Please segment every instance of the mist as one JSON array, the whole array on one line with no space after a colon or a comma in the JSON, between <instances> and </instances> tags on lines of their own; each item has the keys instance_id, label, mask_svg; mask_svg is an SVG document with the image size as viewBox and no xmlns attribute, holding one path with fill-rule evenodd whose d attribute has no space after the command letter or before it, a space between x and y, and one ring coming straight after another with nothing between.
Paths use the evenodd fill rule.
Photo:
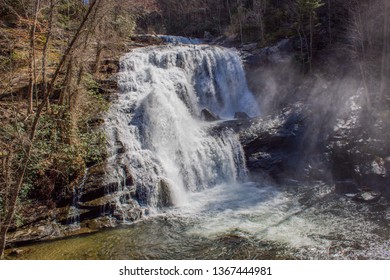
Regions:
<instances>
[{"instance_id":1,"label":"mist","mask_svg":"<svg viewBox=\"0 0 390 280\"><path fill-rule=\"evenodd\" d=\"M271 47L261 49L247 58L247 77L250 88L254 93L260 105L263 117L275 114L293 106L303 108L303 123L294 145L296 156L292 165L286 164L291 173L305 178L328 180L336 185L346 181L353 183L355 189L368 189L388 193L390 159L389 155L390 137L389 61L389 28L388 11L382 6L388 4L379 1L344 1L347 16L344 27L334 31L337 35L332 43L326 42L326 38L316 38L316 52L313 58L311 73L299 59L300 50L298 38L285 39Z\"/></svg>"}]
</instances>

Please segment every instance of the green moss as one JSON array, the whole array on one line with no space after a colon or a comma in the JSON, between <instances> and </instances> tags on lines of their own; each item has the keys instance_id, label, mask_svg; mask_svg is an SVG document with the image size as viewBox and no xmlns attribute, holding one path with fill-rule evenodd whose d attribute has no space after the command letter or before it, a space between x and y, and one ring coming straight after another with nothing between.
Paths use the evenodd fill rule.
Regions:
<instances>
[{"instance_id":1,"label":"green moss","mask_svg":"<svg viewBox=\"0 0 390 280\"><path fill-rule=\"evenodd\" d=\"M107 155L106 150L106 137L104 133L102 131L98 130L93 130L88 132L80 134L80 138L84 147L85 153L85 162L88 166L89 165L95 164L101 162L105 159Z\"/></svg>"},{"instance_id":2,"label":"green moss","mask_svg":"<svg viewBox=\"0 0 390 280\"><path fill-rule=\"evenodd\" d=\"M13 60L15 62L23 62L28 60L28 53L26 51L20 50L15 49L11 54L11 60Z\"/></svg>"}]
</instances>

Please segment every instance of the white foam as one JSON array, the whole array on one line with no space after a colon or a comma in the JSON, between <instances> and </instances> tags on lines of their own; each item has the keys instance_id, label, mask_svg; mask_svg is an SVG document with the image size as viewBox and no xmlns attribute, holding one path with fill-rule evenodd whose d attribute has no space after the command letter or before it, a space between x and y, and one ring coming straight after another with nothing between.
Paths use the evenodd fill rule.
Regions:
<instances>
[{"instance_id":1,"label":"white foam","mask_svg":"<svg viewBox=\"0 0 390 280\"><path fill-rule=\"evenodd\" d=\"M245 178L246 170L243 151L236 135L227 131L218 136L209 134L209 124L201 121L201 111L205 108L222 117L232 118L236 112L243 111L253 116L259 114L259 109L253 96L247 86L241 61L236 51L219 47L203 46L162 46L136 49L122 58L118 82L121 90L117 101L111 107L106 123L106 128L112 156L110 164L114 173L109 176L124 177L124 169L130 170L135 179L139 201L149 207L156 208L159 204L159 193L161 193L161 180L168 182L174 205L185 205L188 201L188 192L194 192L227 182L231 183ZM124 147L125 153L118 154L117 149L118 142Z\"/></svg>"}]
</instances>

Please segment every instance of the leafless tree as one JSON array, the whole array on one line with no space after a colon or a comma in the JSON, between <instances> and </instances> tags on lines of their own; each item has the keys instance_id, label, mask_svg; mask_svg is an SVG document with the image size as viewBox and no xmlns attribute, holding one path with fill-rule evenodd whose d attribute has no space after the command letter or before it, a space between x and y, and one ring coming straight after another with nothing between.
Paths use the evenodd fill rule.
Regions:
<instances>
[{"instance_id":1,"label":"leafless tree","mask_svg":"<svg viewBox=\"0 0 390 280\"><path fill-rule=\"evenodd\" d=\"M102 0L95 0L90 3L87 11L71 41L64 53L49 84L47 92L40 104L35 114L28 139L26 143L25 152L20 167L20 174L12 174L16 177L11 181L12 185L4 195L7 199L6 207L3 211L3 218L0 225L0 257L4 257L4 252L6 241L6 236L14 216L17 204L17 200L24 181L29 161L31 157L38 125L44 108L45 108L49 98L53 93L56 82L68 58L74 50L74 48L80 37L92 13L97 5Z\"/></svg>"}]
</instances>

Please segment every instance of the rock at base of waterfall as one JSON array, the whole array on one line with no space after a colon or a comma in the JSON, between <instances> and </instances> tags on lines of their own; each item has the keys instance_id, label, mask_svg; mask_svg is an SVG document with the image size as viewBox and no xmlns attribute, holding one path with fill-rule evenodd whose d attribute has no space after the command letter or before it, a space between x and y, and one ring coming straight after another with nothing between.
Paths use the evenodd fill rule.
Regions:
<instances>
[{"instance_id":1,"label":"rock at base of waterfall","mask_svg":"<svg viewBox=\"0 0 390 280\"><path fill-rule=\"evenodd\" d=\"M112 228L116 226L116 219L111 217L105 216L106 217L101 217L87 221L82 225L92 230L95 230L107 228Z\"/></svg>"},{"instance_id":2,"label":"rock at base of waterfall","mask_svg":"<svg viewBox=\"0 0 390 280\"><path fill-rule=\"evenodd\" d=\"M268 174L273 179L277 181L290 177L302 176L303 172L296 171L297 165L296 154L297 152L296 145L303 133L305 116L305 108L302 103L297 103L285 108L282 112L264 117L258 117L247 120L239 120L229 121L228 128L232 128L239 133L241 143L245 152L247 168L253 173L259 172ZM233 125L238 122L238 126Z\"/></svg>"},{"instance_id":3,"label":"rock at base of waterfall","mask_svg":"<svg viewBox=\"0 0 390 280\"><path fill-rule=\"evenodd\" d=\"M244 112L236 112L234 116L234 119L245 120L251 118Z\"/></svg>"},{"instance_id":4,"label":"rock at base of waterfall","mask_svg":"<svg viewBox=\"0 0 390 280\"><path fill-rule=\"evenodd\" d=\"M62 225L61 225L54 221L49 222L45 220L41 220L43 221L38 222L33 225L27 225L20 228L15 232L9 232L7 236L7 244L19 244L27 242L50 240L50 239L64 237L65 235Z\"/></svg>"},{"instance_id":5,"label":"rock at base of waterfall","mask_svg":"<svg viewBox=\"0 0 390 280\"><path fill-rule=\"evenodd\" d=\"M378 202L382 195L380 192L370 191L363 191L355 196L354 199L356 201L360 202L371 203Z\"/></svg>"},{"instance_id":6,"label":"rock at base of waterfall","mask_svg":"<svg viewBox=\"0 0 390 280\"><path fill-rule=\"evenodd\" d=\"M211 122L219 120L219 117L215 115L210 111L207 109L203 109L201 112L201 118L205 121Z\"/></svg>"},{"instance_id":7,"label":"rock at base of waterfall","mask_svg":"<svg viewBox=\"0 0 390 280\"><path fill-rule=\"evenodd\" d=\"M359 192L359 186L354 181L350 180L347 180L343 181L339 181L335 182L335 192L341 194L355 194Z\"/></svg>"},{"instance_id":8,"label":"rock at base of waterfall","mask_svg":"<svg viewBox=\"0 0 390 280\"><path fill-rule=\"evenodd\" d=\"M112 216L118 220L120 222L133 222L141 218L142 216L142 210L138 207L134 206L134 204L122 204L120 208L118 208L113 212Z\"/></svg>"},{"instance_id":9,"label":"rock at base of waterfall","mask_svg":"<svg viewBox=\"0 0 390 280\"><path fill-rule=\"evenodd\" d=\"M390 125L379 115L373 114L370 110L366 110L364 106L360 105L361 101L359 96L352 96L345 103L345 110L337 116L332 126L325 143L328 156L331 167L332 175L335 180L342 180L351 179L359 183L359 187L369 186L374 191L382 193L385 196L390 196L390 190L389 186L390 178L390 163L388 139L390 139ZM362 198L357 200L363 201L367 199Z\"/></svg>"},{"instance_id":10,"label":"rock at base of waterfall","mask_svg":"<svg viewBox=\"0 0 390 280\"><path fill-rule=\"evenodd\" d=\"M118 141L115 142L116 154L122 154L126 152L126 150L125 146L122 142L118 140Z\"/></svg>"},{"instance_id":11,"label":"rock at base of waterfall","mask_svg":"<svg viewBox=\"0 0 390 280\"><path fill-rule=\"evenodd\" d=\"M158 195L159 204L158 206L162 208L166 207L170 207L173 206L173 203L171 195L171 191L169 185L169 183L165 180L162 179L160 182L159 186Z\"/></svg>"},{"instance_id":12,"label":"rock at base of waterfall","mask_svg":"<svg viewBox=\"0 0 390 280\"><path fill-rule=\"evenodd\" d=\"M87 202L79 202L79 209L88 211L80 213L80 220L91 219L96 218L103 215L112 215L115 213L121 213L117 215L120 220L126 219L126 213L133 209L139 208L138 203L132 199L132 191L122 191L109 194L104 196ZM131 221L135 221L132 218Z\"/></svg>"}]
</instances>

